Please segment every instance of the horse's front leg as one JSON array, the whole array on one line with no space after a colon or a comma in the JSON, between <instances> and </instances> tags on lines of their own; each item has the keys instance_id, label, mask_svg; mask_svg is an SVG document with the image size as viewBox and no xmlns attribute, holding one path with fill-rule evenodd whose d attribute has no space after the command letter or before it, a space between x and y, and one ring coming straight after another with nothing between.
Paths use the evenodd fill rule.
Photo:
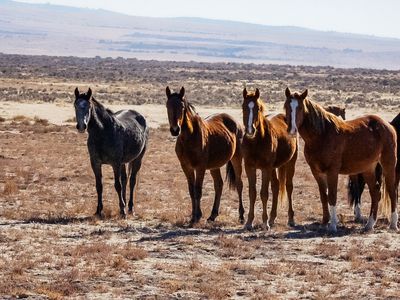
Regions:
<instances>
[{"instance_id":1,"label":"horse's front leg","mask_svg":"<svg viewBox=\"0 0 400 300\"><path fill-rule=\"evenodd\" d=\"M195 197L195 218L194 222L196 223L197 222L201 219L202 215L201 207L202 189L205 174L206 168L199 168L197 169L196 170L196 174L194 190Z\"/></svg>"},{"instance_id":2,"label":"horse's front leg","mask_svg":"<svg viewBox=\"0 0 400 300\"><path fill-rule=\"evenodd\" d=\"M273 227L276 218L277 216L277 210L279 194L279 183L280 185L277 175L277 169L273 169L272 168L270 178L271 176L271 180L272 200L272 204L269 223L271 227L272 225ZM268 190L268 185L267 188Z\"/></svg>"},{"instance_id":3,"label":"horse's front leg","mask_svg":"<svg viewBox=\"0 0 400 300\"><path fill-rule=\"evenodd\" d=\"M271 169L263 169L262 172L262 182L260 194L260 197L262 201L262 205L263 209L262 215L263 225L264 229L269 230L270 226L268 222L268 217L267 206L269 194L269 183L271 179L271 173L274 172L276 178L276 175L275 170ZM276 199L273 199L273 203L272 212L271 214L275 214L274 218L275 220L276 214L276 206L275 208L273 207L277 205L277 196L276 194Z\"/></svg>"},{"instance_id":4,"label":"horse's front leg","mask_svg":"<svg viewBox=\"0 0 400 300\"><path fill-rule=\"evenodd\" d=\"M330 219L328 207L328 201L327 188L328 188L326 175L315 170L311 168L312 173L317 182L319 190L320 196L320 200L322 205L323 213L322 225L327 225Z\"/></svg>"},{"instance_id":5,"label":"horse's front leg","mask_svg":"<svg viewBox=\"0 0 400 300\"><path fill-rule=\"evenodd\" d=\"M220 200L221 198L223 186L223 180L221 174L220 169L215 169L210 171L214 182L215 197L213 206L211 214L209 218L208 217L208 221L213 221L215 220L219 213Z\"/></svg>"},{"instance_id":6,"label":"horse's front leg","mask_svg":"<svg viewBox=\"0 0 400 300\"><path fill-rule=\"evenodd\" d=\"M256 194L256 168L254 168L246 164L245 165L245 170L248 178L249 188L249 196L250 202L249 207L248 218L245 227L248 231L252 229L252 225L254 218L254 208L257 195Z\"/></svg>"},{"instance_id":7,"label":"horse's front leg","mask_svg":"<svg viewBox=\"0 0 400 300\"><path fill-rule=\"evenodd\" d=\"M189 192L192 204L192 212L191 221L189 222L194 223L195 221L195 209L196 211L195 202L195 191L194 193L195 187L195 177L194 170L185 164L181 162L181 166L184 173L186 177L188 185Z\"/></svg>"},{"instance_id":8,"label":"horse's front leg","mask_svg":"<svg viewBox=\"0 0 400 300\"><path fill-rule=\"evenodd\" d=\"M101 218L102 216L103 205L102 200L103 185L102 184L102 176L101 163L98 162L94 160L91 160L91 166L95 176L96 184L96 189L98 198L98 202L96 211L95 215Z\"/></svg>"},{"instance_id":9,"label":"horse's front leg","mask_svg":"<svg viewBox=\"0 0 400 300\"><path fill-rule=\"evenodd\" d=\"M337 232L337 228L338 220L336 209L337 199L337 190L338 178L338 174L337 172L333 172L328 174L327 178L328 190L328 194L329 212L330 218L329 231L333 233Z\"/></svg>"},{"instance_id":10,"label":"horse's front leg","mask_svg":"<svg viewBox=\"0 0 400 300\"><path fill-rule=\"evenodd\" d=\"M114 186L118 195L119 199L120 214L122 218L126 218L125 206L125 202L123 197L122 194L121 175L122 168L122 164L117 163L119 164L113 164L114 178Z\"/></svg>"}]
</instances>

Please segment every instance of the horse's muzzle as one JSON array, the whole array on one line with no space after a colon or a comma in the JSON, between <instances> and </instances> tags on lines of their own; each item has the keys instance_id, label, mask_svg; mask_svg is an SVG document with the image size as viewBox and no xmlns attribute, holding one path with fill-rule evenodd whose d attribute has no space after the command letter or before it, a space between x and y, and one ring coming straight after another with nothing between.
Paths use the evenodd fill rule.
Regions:
<instances>
[{"instance_id":1,"label":"horse's muzzle","mask_svg":"<svg viewBox=\"0 0 400 300\"><path fill-rule=\"evenodd\" d=\"M180 127L175 127L177 128L170 127L170 131L172 136L178 136L180 133Z\"/></svg>"},{"instance_id":2,"label":"horse's muzzle","mask_svg":"<svg viewBox=\"0 0 400 300\"><path fill-rule=\"evenodd\" d=\"M76 126L76 127L79 133L84 133L86 129L86 125L81 126L77 125Z\"/></svg>"}]
</instances>

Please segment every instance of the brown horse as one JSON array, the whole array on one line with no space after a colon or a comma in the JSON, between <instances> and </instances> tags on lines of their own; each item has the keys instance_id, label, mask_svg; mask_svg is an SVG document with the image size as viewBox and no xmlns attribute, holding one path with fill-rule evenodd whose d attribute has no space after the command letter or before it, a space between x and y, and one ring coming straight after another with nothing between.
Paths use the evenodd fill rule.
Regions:
<instances>
[{"instance_id":1,"label":"brown horse","mask_svg":"<svg viewBox=\"0 0 400 300\"><path fill-rule=\"evenodd\" d=\"M276 115L269 120L264 114L266 109L264 104L260 98L260 94L258 89L253 93L248 93L245 87L243 91L243 121L246 128L246 133L243 139L242 146L242 152L249 184L249 191L250 205L246 227L251 230L254 217L254 208L256 197L256 170L261 168L262 176L262 184L260 194L263 206L263 225L268 229L274 222L277 215L277 206L279 193L283 197L286 192L289 201L288 214L288 224L294 227L294 213L292 205L293 178L298 151L297 143L297 139L288 135L288 128L285 122L285 116L281 114ZM268 224L267 202L268 200L268 190L270 180L272 191L272 204L270 220ZM278 169L278 178L275 170Z\"/></svg>"},{"instance_id":2,"label":"brown horse","mask_svg":"<svg viewBox=\"0 0 400 300\"><path fill-rule=\"evenodd\" d=\"M204 120L195 113L194 107L186 100L184 87L182 87L179 93L171 93L169 87L166 88L168 117L170 126L170 131L173 136L178 136L175 149L178 158L185 175L187 179L189 191L192 203L192 212L191 223L195 223L199 221L202 216L200 205L200 201L202 196L202 188L205 171L209 169L214 182L215 196L213 208L208 221L214 221L218 214L223 185L220 169L223 165L227 164L227 176L230 187L236 187L239 197L239 220L244 223L244 210L242 202L242 194L243 184L241 179L242 167L242 158L240 150L240 146L243 135L242 127L230 116L226 114L216 114Z\"/></svg>"},{"instance_id":3,"label":"brown horse","mask_svg":"<svg viewBox=\"0 0 400 300\"><path fill-rule=\"evenodd\" d=\"M375 170L377 163L381 164L385 181L385 190L390 198L391 210L391 217L390 228L397 230L397 223L398 219L395 183L395 171L397 144L395 130L389 123L374 115L369 115L349 121L345 121L326 111L319 105L307 99L307 89L301 94L296 93L292 94L287 87L285 104L286 118L290 134L296 135L298 131L305 143L304 155L318 184L323 211L323 224L327 224L330 219L329 230L336 233L338 220L336 214L337 186L339 174L356 174L361 173L368 185L372 201L370 215L364 230L372 230L377 219L377 211L380 198L380 191L376 185Z\"/></svg>"},{"instance_id":4,"label":"brown horse","mask_svg":"<svg viewBox=\"0 0 400 300\"><path fill-rule=\"evenodd\" d=\"M345 111L346 109L342 107L336 106L331 105L323 108L328 112L332 113L337 116L342 117L343 120L345 120Z\"/></svg>"}]
</instances>

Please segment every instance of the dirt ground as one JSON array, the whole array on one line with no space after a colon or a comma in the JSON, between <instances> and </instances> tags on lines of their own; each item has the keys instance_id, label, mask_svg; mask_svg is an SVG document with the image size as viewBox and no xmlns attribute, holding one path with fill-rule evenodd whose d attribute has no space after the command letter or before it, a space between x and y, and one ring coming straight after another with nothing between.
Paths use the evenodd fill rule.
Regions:
<instances>
[{"instance_id":1,"label":"dirt ground","mask_svg":"<svg viewBox=\"0 0 400 300\"><path fill-rule=\"evenodd\" d=\"M118 199L113 187L111 167L103 166L104 200L105 219L100 220L93 217L97 205L94 178L89 163L85 134L78 134L73 123L64 122L74 116L70 104L37 104L33 108L45 105L53 114L41 113L41 108L33 112L32 107L9 102L0 102L0 177L0 298L58 299L65 298L214 299L370 299L400 299L400 233L388 231L388 221L380 217L374 233L362 233L362 225L353 222L353 214L347 203L346 178L341 176L339 183L338 208L340 223L337 234L332 235L319 226L322 214L317 187L301 152L298 160L294 182L294 203L296 228L287 227L287 207L284 203L279 209L276 225L269 231L261 229L261 202L258 198L254 231L246 231L238 221L238 207L237 194L224 186L220 214L216 222L210 224L203 220L193 228L187 228L191 206L185 180L174 151L175 138L170 137L163 105L138 107L148 116L152 125L149 148L142 167L135 205L135 214L124 221L118 217ZM210 214L214 193L211 177L208 173L205 180L202 204L204 219ZM243 173L245 208L248 212L247 178ZM363 197L363 214L367 215L370 203L367 193ZM239 118L241 111L232 108L231 113ZM197 109L206 115L215 109ZM394 113L389 113L384 117L389 120L394 117ZM347 112L351 115L359 114L360 110Z\"/></svg>"}]
</instances>

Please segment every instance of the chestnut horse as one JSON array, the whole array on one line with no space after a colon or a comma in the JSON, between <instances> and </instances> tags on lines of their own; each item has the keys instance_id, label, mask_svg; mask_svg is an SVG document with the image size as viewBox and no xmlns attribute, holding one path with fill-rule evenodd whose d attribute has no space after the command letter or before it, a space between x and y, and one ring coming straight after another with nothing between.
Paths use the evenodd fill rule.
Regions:
<instances>
[{"instance_id":1,"label":"chestnut horse","mask_svg":"<svg viewBox=\"0 0 400 300\"><path fill-rule=\"evenodd\" d=\"M390 228L397 230L397 223L398 219L395 183L395 166L397 157L396 153L397 149L396 133L394 129L389 123L374 115L369 115L349 121L345 121L326 111L316 103L306 99L308 91L306 90L301 94L296 93L292 94L288 87L285 92L286 96L285 107L289 133L295 136L298 132L305 142L304 152L305 158L311 169L312 173L318 184L323 211L322 223L327 224L330 219L329 230L336 233L338 220L336 212L338 174L355 174L362 173L363 177L368 185L372 201L370 215L364 230L372 230L377 219L378 204L380 199L380 191L376 185L375 170L378 163L380 163L385 180L385 190L390 198L391 210Z\"/></svg>"},{"instance_id":2,"label":"chestnut horse","mask_svg":"<svg viewBox=\"0 0 400 300\"><path fill-rule=\"evenodd\" d=\"M354 175L349 178L348 191L349 191L348 196L349 201L350 205L355 204L355 211L357 211L357 203L358 205L358 217L356 214L356 221L362 220L361 209L360 211L361 196L365 186L365 182L363 176L360 174ZM399 163L400 155L400 146L399 148L400 140L400 113L389 123L395 128L397 135L397 151L396 174L396 178L395 185L398 191L398 187L400 179L400 161ZM382 177L382 168L378 163L376 170L376 177L377 179L376 184L380 187L382 183L383 178Z\"/></svg>"},{"instance_id":3,"label":"chestnut horse","mask_svg":"<svg viewBox=\"0 0 400 300\"><path fill-rule=\"evenodd\" d=\"M364 188L365 182L361 174L354 175L349 175L349 178L347 186L348 190L348 200L351 207L353 207L355 219L355 222L361 223L363 219L362 220L361 207L361 195ZM337 116L343 118L341 119L346 120L345 112L345 108L340 107L331 105L324 107L325 111L332 113ZM382 181L382 175L380 165L377 165L375 176L376 180L376 184L377 184L380 190Z\"/></svg>"},{"instance_id":4,"label":"chestnut horse","mask_svg":"<svg viewBox=\"0 0 400 300\"><path fill-rule=\"evenodd\" d=\"M254 207L256 199L256 170L261 168L262 176L262 182L260 194L263 207L263 215L262 213L263 224L267 229L273 224L277 215L277 206L279 193L282 198L287 194L289 204L288 211L288 224L294 227L294 213L292 205L293 178L298 151L297 139L289 136L284 114L279 114L269 119L264 115L266 110L264 104L260 98L260 94L258 89L253 93L248 93L245 87L243 91L243 102L242 106L243 114L243 121L246 128L246 133L243 139L242 146L242 154L244 159L245 169L248 178L250 205L246 227L251 230L254 217ZM269 191L268 190L270 180L271 182L272 196L272 204L270 220L268 221L267 204ZM279 178L277 178L276 169L278 169Z\"/></svg>"},{"instance_id":5,"label":"chestnut horse","mask_svg":"<svg viewBox=\"0 0 400 300\"><path fill-rule=\"evenodd\" d=\"M243 134L241 126L230 116L226 114L216 114L204 120L196 113L193 106L186 100L184 87L182 87L179 93L173 93L167 86L166 90L167 100L167 110L170 127L170 131L173 136L178 136L176 144L175 150L183 171L187 179L189 192L192 203L192 213L191 224L198 222L202 216L200 205L203 181L206 170L210 170L214 182L215 196L214 203L211 214L207 221L214 221L218 215L223 185L220 169L223 165L227 164L227 176L230 187L236 187L239 197L239 220L244 223L244 210L242 202L242 194L243 184L241 179L242 167L242 158L240 150L240 146Z\"/></svg>"}]
</instances>

